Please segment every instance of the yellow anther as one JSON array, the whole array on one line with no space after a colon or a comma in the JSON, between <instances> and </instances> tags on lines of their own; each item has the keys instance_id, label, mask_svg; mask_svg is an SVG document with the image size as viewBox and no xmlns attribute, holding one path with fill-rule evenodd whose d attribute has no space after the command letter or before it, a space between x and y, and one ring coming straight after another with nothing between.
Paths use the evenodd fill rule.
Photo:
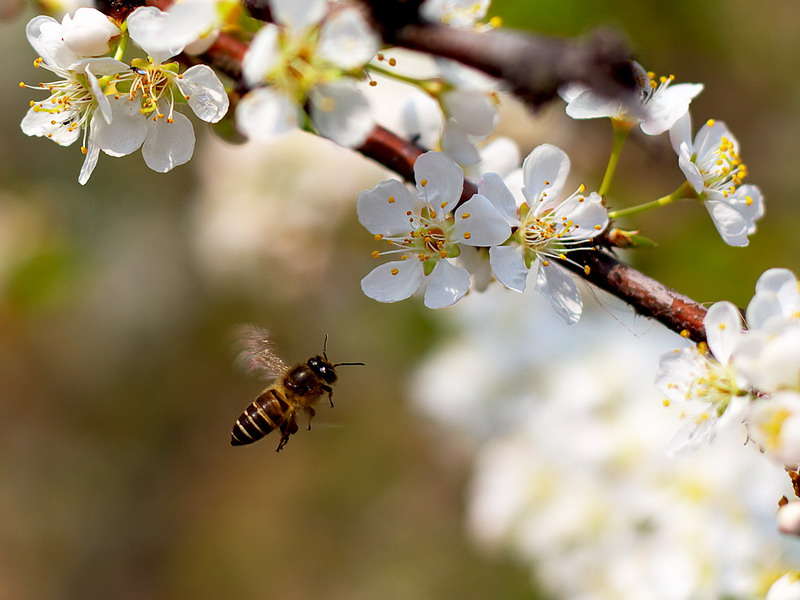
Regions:
<instances>
[{"instance_id":1,"label":"yellow anther","mask_svg":"<svg viewBox=\"0 0 800 600\"><path fill-rule=\"evenodd\" d=\"M685 329L681 331L679 335L682 337L687 338L690 336L690 332L687 330Z\"/></svg>"},{"instance_id":2,"label":"yellow anther","mask_svg":"<svg viewBox=\"0 0 800 600\"><path fill-rule=\"evenodd\" d=\"M385 58L383 54L382 53L378 53L376 57L378 61L383 61Z\"/></svg>"},{"instance_id":3,"label":"yellow anther","mask_svg":"<svg viewBox=\"0 0 800 600\"><path fill-rule=\"evenodd\" d=\"M670 400L665 398L662 402L662 405L665 407L669 407L670 405Z\"/></svg>"},{"instance_id":4,"label":"yellow anther","mask_svg":"<svg viewBox=\"0 0 800 600\"><path fill-rule=\"evenodd\" d=\"M545 260L543 260L542 263L542 265L546 267L550 265L549 261Z\"/></svg>"},{"instance_id":5,"label":"yellow anther","mask_svg":"<svg viewBox=\"0 0 800 600\"><path fill-rule=\"evenodd\" d=\"M548 180L545 180L544 183L544 185L549 185L552 183Z\"/></svg>"},{"instance_id":6,"label":"yellow anther","mask_svg":"<svg viewBox=\"0 0 800 600\"><path fill-rule=\"evenodd\" d=\"M444 209L447 205L447 203L448 202L444 201L440 204L440 208Z\"/></svg>"},{"instance_id":7,"label":"yellow anther","mask_svg":"<svg viewBox=\"0 0 800 600\"><path fill-rule=\"evenodd\" d=\"M395 276L396 275L399 273L399 269L397 268L392 268L391 271L391 275Z\"/></svg>"},{"instance_id":8,"label":"yellow anther","mask_svg":"<svg viewBox=\"0 0 800 600\"><path fill-rule=\"evenodd\" d=\"M423 179L420 181L420 185L424 187L427 185L428 181L427 179Z\"/></svg>"},{"instance_id":9,"label":"yellow anther","mask_svg":"<svg viewBox=\"0 0 800 600\"><path fill-rule=\"evenodd\" d=\"M377 241L383 239L384 235L382 234L375 234L373 239Z\"/></svg>"},{"instance_id":10,"label":"yellow anther","mask_svg":"<svg viewBox=\"0 0 800 600\"><path fill-rule=\"evenodd\" d=\"M88 154L88 150L87 148L82 146L80 149L81 153L85 155Z\"/></svg>"},{"instance_id":11,"label":"yellow anther","mask_svg":"<svg viewBox=\"0 0 800 600\"><path fill-rule=\"evenodd\" d=\"M435 219L437 216L437 214L435 210L430 210L430 217Z\"/></svg>"},{"instance_id":12,"label":"yellow anther","mask_svg":"<svg viewBox=\"0 0 800 600\"><path fill-rule=\"evenodd\" d=\"M706 123L707 126L712 127L716 124L715 123L714 119L708 119Z\"/></svg>"},{"instance_id":13,"label":"yellow anther","mask_svg":"<svg viewBox=\"0 0 800 600\"><path fill-rule=\"evenodd\" d=\"M439 253L440 258L446 258L447 256L447 252L443 250L439 252Z\"/></svg>"},{"instance_id":14,"label":"yellow anther","mask_svg":"<svg viewBox=\"0 0 800 600\"><path fill-rule=\"evenodd\" d=\"M461 215L462 220L463 219L466 219L470 217L470 213L468 212L466 212Z\"/></svg>"},{"instance_id":15,"label":"yellow anther","mask_svg":"<svg viewBox=\"0 0 800 600\"><path fill-rule=\"evenodd\" d=\"M389 196L387 199L388 203L392 204L393 203L395 202L395 197L393 196Z\"/></svg>"},{"instance_id":16,"label":"yellow anther","mask_svg":"<svg viewBox=\"0 0 800 600\"><path fill-rule=\"evenodd\" d=\"M377 86L377 83L379 83L375 80L371 80L369 83L369 85L373 87Z\"/></svg>"},{"instance_id":17,"label":"yellow anther","mask_svg":"<svg viewBox=\"0 0 800 600\"><path fill-rule=\"evenodd\" d=\"M498 16L494 16L489 19L489 25L493 28L498 28L502 26L503 22L503 21L502 17Z\"/></svg>"},{"instance_id":18,"label":"yellow anther","mask_svg":"<svg viewBox=\"0 0 800 600\"><path fill-rule=\"evenodd\" d=\"M562 253L560 255L559 253L559 258L563 260L566 260L566 254Z\"/></svg>"},{"instance_id":19,"label":"yellow anther","mask_svg":"<svg viewBox=\"0 0 800 600\"><path fill-rule=\"evenodd\" d=\"M602 227L600 224L596 224L594 227L594 229L599 231L600 229L601 231Z\"/></svg>"},{"instance_id":20,"label":"yellow anther","mask_svg":"<svg viewBox=\"0 0 800 600\"><path fill-rule=\"evenodd\" d=\"M174 119L170 118L167 118L166 122L169 123L174 123Z\"/></svg>"},{"instance_id":21,"label":"yellow anther","mask_svg":"<svg viewBox=\"0 0 800 600\"><path fill-rule=\"evenodd\" d=\"M469 232L464 232L463 236L465 240L466 239L470 239L471 237L471 233Z\"/></svg>"},{"instance_id":22,"label":"yellow anther","mask_svg":"<svg viewBox=\"0 0 800 600\"><path fill-rule=\"evenodd\" d=\"M20 82L19 85L20 88L26 88L26 84L24 82Z\"/></svg>"},{"instance_id":23,"label":"yellow anther","mask_svg":"<svg viewBox=\"0 0 800 600\"><path fill-rule=\"evenodd\" d=\"M586 189L586 187L584 184L580 184L578 189L578 193L584 193Z\"/></svg>"},{"instance_id":24,"label":"yellow anther","mask_svg":"<svg viewBox=\"0 0 800 600\"><path fill-rule=\"evenodd\" d=\"M401 255L400 260L407 260L408 256L406 255Z\"/></svg>"},{"instance_id":25,"label":"yellow anther","mask_svg":"<svg viewBox=\"0 0 800 600\"><path fill-rule=\"evenodd\" d=\"M380 252L376 250L374 252L373 250L371 254L372 258L377 258L380 256Z\"/></svg>"},{"instance_id":26,"label":"yellow anther","mask_svg":"<svg viewBox=\"0 0 800 600\"><path fill-rule=\"evenodd\" d=\"M591 271L589 264L584 266L584 271L586 275L589 275Z\"/></svg>"},{"instance_id":27,"label":"yellow anther","mask_svg":"<svg viewBox=\"0 0 800 600\"><path fill-rule=\"evenodd\" d=\"M397 62L395 58L390 58L388 62L390 66L394 67L395 65L396 67Z\"/></svg>"},{"instance_id":28,"label":"yellow anther","mask_svg":"<svg viewBox=\"0 0 800 600\"><path fill-rule=\"evenodd\" d=\"M406 211L406 215L409 216L413 215L412 214L412 211L408 210L410 211Z\"/></svg>"},{"instance_id":29,"label":"yellow anther","mask_svg":"<svg viewBox=\"0 0 800 600\"><path fill-rule=\"evenodd\" d=\"M752 197L748 196L746 196L745 199L745 204L748 206L752 205L753 201Z\"/></svg>"}]
</instances>

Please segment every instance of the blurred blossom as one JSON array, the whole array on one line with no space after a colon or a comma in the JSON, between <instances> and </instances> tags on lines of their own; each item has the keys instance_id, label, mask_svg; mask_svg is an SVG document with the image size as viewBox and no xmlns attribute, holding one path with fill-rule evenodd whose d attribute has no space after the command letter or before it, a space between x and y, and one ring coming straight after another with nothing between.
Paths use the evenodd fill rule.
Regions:
<instances>
[{"instance_id":1,"label":"blurred blossom","mask_svg":"<svg viewBox=\"0 0 800 600\"><path fill-rule=\"evenodd\" d=\"M467 502L467 527L477 542L486 547L510 552L526 565L551 594L572 600L681 600L761 596L763 578L784 566L787 554L774 527L774 503L789 485L785 473L742 444L742 432L719 432L731 442L704 447L690 456L668 459L665 454L675 427L674 417L663 409L653 382L658 354L675 343L675 335L648 325L620 308L611 318L596 310L587 310L580 324L568 332L552 313L530 304L543 303L540 297L525 297L495 289L468 296L448 314L455 320L460 336L438 350L420 370L413 390L418 407L474 450L473 475Z\"/></svg>"},{"instance_id":2,"label":"blurred blossom","mask_svg":"<svg viewBox=\"0 0 800 600\"><path fill-rule=\"evenodd\" d=\"M355 222L353 200L360 190L372 184L382 174L379 169L325 141L296 132L276 143L249 143L242 146L232 146L210 138L205 145L200 173L200 190L193 209L192 237L198 264L209 281L222 286L234 286L262 294L267 290L276 297L290 298L320 289L335 256L334 233L343 222ZM329 184L336 181L335 189Z\"/></svg>"},{"instance_id":3,"label":"blurred blossom","mask_svg":"<svg viewBox=\"0 0 800 600\"><path fill-rule=\"evenodd\" d=\"M780 578L773 584L768 593L765 600L800 600L800 572L794 571L788 573Z\"/></svg>"}]
</instances>

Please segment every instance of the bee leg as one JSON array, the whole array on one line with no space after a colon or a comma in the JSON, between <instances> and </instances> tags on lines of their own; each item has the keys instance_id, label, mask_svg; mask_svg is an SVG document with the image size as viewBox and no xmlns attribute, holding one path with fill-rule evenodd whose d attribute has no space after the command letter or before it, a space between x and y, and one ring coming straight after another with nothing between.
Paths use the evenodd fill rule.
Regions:
<instances>
[{"instance_id":1,"label":"bee leg","mask_svg":"<svg viewBox=\"0 0 800 600\"><path fill-rule=\"evenodd\" d=\"M330 407L334 407L334 404L332 400L332 395L333 391L332 387L331 387L327 385L322 385L322 389L328 394L329 399Z\"/></svg>"},{"instance_id":2,"label":"bee leg","mask_svg":"<svg viewBox=\"0 0 800 600\"><path fill-rule=\"evenodd\" d=\"M308 406L307 405L304 409L305 411L308 416L308 423L307 430L311 431L311 419L315 416L316 412L315 411L312 407Z\"/></svg>"},{"instance_id":3,"label":"bee leg","mask_svg":"<svg viewBox=\"0 0 800 600\"><path fill-rule=\"evenodd\" d=\"M280 423L279 429L282 435L278 446L275 452L280 452L288 441L290 436L297 432L299 429L293 414L292 414L291 418Z\"/></svg>"}]
</instances>

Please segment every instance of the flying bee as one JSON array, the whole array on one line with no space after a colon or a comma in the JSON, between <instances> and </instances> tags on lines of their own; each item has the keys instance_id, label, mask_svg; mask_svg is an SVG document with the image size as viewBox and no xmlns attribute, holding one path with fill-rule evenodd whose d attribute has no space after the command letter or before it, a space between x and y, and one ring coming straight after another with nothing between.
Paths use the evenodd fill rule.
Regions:
<instances>
[{"instance_id":1,"label":"flying bee","mask_svg":"<svg viewBox=\"0 0 800 600\"><path fill-rule=\"evenodd\" d=\"M350 365L365 365L361 362L331 363L327 357L327 334L324 343L322 356L313 356L304 363L289 367L275 354L267 330L247 325L243 330L240 340L241 351L238 360L246 371L259 374L274 380L240 415L234 424L231 435L231 445L236 446L253 443L277 428L282 435L275 452L280 452L294 433L299 429L296 419L298 413L304 413L308 419L308 430L312 429L310 422L315 415L314 405L327 393L330 405L334 406L332 399L333 387L337 380L336 367Z\"/></svg>"}]
</instances>

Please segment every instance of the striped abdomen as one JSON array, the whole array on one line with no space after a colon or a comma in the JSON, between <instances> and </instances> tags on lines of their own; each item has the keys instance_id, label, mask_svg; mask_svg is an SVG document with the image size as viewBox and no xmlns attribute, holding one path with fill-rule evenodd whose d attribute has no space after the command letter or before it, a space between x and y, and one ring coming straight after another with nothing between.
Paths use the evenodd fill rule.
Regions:
<instances>
[{"instance_id":1,"label":"striped abdomen","mask_svg":"<svg viewBox=\"0 0 800 600\"><path fill-rule=\"evenodd\" d=\"M231 435L231 445L235 446L249 444L259 440L275 429L279 429L282 435L279 450L285 444L289 436L297 431L298 427L295 420L295 408L289 404L283 391L274 388L270 388L261 394L255 401L248 405L235 422Z\"/></svg>"}]
</instances>

